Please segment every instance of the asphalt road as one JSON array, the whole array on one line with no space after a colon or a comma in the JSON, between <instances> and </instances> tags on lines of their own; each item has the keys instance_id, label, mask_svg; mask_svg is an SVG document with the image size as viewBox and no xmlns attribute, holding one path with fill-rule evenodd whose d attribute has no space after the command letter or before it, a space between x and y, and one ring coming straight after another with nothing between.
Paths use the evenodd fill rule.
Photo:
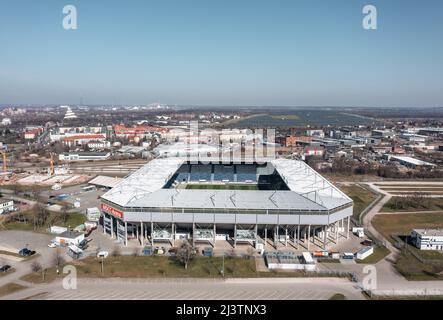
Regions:
<instances>
[{"instance_id":1,"label":"asphalt road","mask_svg":"<svg viewBox=\"0 0 443 320\"><path fill-rule=\"evenodd\" d=\"M26 289L2 298L6 299L33 299L66 300L98 300L103 299L118 300L122 299L129 300L133 299L142 300L162 299L169 300L271 300L328 299L336 293L342 293L349 299L364 299L356 285L347 280L334 278L282 278L274 279L264 278L262 279L236 279L224 280L184 279L153 280L149 279L82 279L77 282L77 289L65 290L60 281L45 285L36 286L30 289Z\"/></svg>"}]
</instances>

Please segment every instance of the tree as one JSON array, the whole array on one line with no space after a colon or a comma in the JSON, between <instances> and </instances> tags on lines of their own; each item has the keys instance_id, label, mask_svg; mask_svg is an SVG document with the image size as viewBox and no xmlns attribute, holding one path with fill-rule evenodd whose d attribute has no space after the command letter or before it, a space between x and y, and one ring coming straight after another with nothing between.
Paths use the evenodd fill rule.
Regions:
<instances>
[{"instance_id":1,"label":"tree","mask_svg":"<svg viewBox=\"0 0 443 320\"><path fill-rule=\"evenodd\" d=\"M42 270L42 266L40 262L36 261L35 261L30 265L31 271L35 273L40 271Z\"/></svg>"},{"instance_id":2,"label":"tree","mask_svg":"<svg viewBox=\"0 0 443 320\"><path fill-rule=\"evenodd\" d=\"M178 250L176 256L179 261L184 265L185 269L187 269L190 261L195 257L196 253L196 250L186 239L181 245Z\"/></svg>"},{"instance_id":3,"label":"tree","mask_svg":"<svg viewBox=\"0 0 443 320\"><path fill-rule=\"evenodd\" d=\"M59 249L57 248L55 252L53 253L52 262L53 265L58 268L62 266L65 262L65 260Z\"/></svg>"},{"instance_id":4,"label":"tree","mask_svg":"<svg viewBox=\"0 0 443 320\"><path fill-rule=\"evenodd\" d=\"M62 208L61 209L61 217L64 224L68 221L70 214L68 211L68 207L67 204L63 204Z\"/></svg>"},{"instance_id":5,"label":"tree","mask_svg":"<svg viewBox=\"0 0 443 320\"><path fill-rule=\"evenodd\" d=\"M37 229L37 227L42 227L46 222L49 216L49 213L42 204L39 204L36 206L36 210L34 216L34 229Z\"/></svg>"}]
</instances>

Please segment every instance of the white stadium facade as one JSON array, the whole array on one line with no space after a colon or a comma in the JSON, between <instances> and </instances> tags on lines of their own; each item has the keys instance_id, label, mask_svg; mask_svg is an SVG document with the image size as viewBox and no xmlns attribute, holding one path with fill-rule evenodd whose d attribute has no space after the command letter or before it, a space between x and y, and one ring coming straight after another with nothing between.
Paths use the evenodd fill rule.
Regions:
<instances>
[{"instance_id":1,"label":"white stadium facade","mask_svg":"<svg viewBox=\"0 0 443 320\"><path fill-rule=\"evenodd\" d=\"M101 197L104 232L128 245L128 238L136 238L141 241L150 239L151 243L167 241L172 243L176 240L186 238L193 242L206 241L215 246L216 240L228 240L234 247L240 243L249 243L253 245L262 242L273 241L274 246L292 244L298 248L302 243L309 245L311 237L318 239L325 250L331 242L336 243L340 237L349 238L349 224L353 209L353 201L346 195L305 163L301 161L280 158L257 161L233 161L229 163L216 161L208 159L193 161L188 158L162 158L151 161L130 175Z\"/></svg>"}]
</instances>

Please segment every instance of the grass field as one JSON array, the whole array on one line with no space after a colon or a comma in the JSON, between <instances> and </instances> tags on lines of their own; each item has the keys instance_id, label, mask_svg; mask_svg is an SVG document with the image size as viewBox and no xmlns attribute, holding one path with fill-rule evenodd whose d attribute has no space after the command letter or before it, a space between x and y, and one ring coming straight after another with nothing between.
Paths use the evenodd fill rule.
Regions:
<instances>
[{"instance_id":1,"label":"grass field","mask_svg":"<svg viewBox=\"0 0 443 320\"><path fill-rule=\"evenodd\" d=\"M222 258L218 257L207 258L205 257L198 257L192 260L186 270L180 262L175 259L167 257L155 256L146 257L144 256L137 257L129 256L117 256L104 259L104 274L101 273L101 260L94 257L88 258L75 262L78 277L121 277L125 278L150 277L155 278L164 277L221 278ZM248 277L256 274L255 259L225 258L225 277ZM37 283L43 282L43 277L41 273L32 273L23 277L22 280ZM51 281L57 278L56 270L53 268L47 270L46 281Z\"/></svg>"},{"instance_id":2,"label":"grass field","mask_svg":"<svg viewBox=\"0 0 443 320\"><path fill-rule=\"evenodd\" d=\"M187 271L182 264L172 257L156 256L141 256L137 257L131 256L117 256L104 259L104 274L101 273L101 260L94 257L90 257L70 264L75 265L78 277L85 278L115 277L130 278L222 278L221 271L223 262L221 257L197 257L190 262ZM268 277L306 277L308 273L301 271L282 271L258 272L256 268L256 263L255 259L239 258L226 257L224 263L224 273L226 278L245 278ZM35 273L31 273L19 279L33 283L44 283L63 278L64 274L57 275L55 267L46 270L44 277L41 272ZM324 276L330 276L330 274L315 273L309 276L321 277Z\"/></svg>"},{"instance_id":3,"label":"grass field","mask_svg":"<svg viewBox=\"0 0 443 320\"><path fill-rule=\"evenodd\" d=\"M413 228L443 228L443 213L410 214L404 213L399 214L382 214L376 215L372 221L373 226L387 239L393 242L394 240L390 235L409 235Z\"/></svg>"},{"instance_id":4,"label":"grass field","mask_svg":"<svg viewBox=\"0 0 443 320\"><path fill-rule=\"evenodd\" d=\"M407 280L414 281L422 281L443 280L443 276L440 274L443 270L443 259L441 263L423 263L420 261L410 253L406 251L403 251L395 263L395 267L398 272L404 276Z\"/></svg>"},{"instance_id":5,"label":"grass field","mask_svg":"<svg viewBox=\"0 0 443 320\"><path fill-rule=\"evenodd\" d=\"M34 228L33 220L33 216L35 213L35 211L31 210L23 214L27 217L27 222L12 222L3 224L4 230L20 230L25 231L46 232L50 225L55 225L73 228L85 222L86 218L83 214L79 213L71 213L68 218L66 222L63 222L60 216L60 213L52 212L49 213L49 216L45 225L41 227Z\"/></svg>"},{"instance_id":6,"label":"grass field","mask_svg":"<svg viewBox=\"0 0 443 320\"><path fill-rule=\"evenodd\" d=\"M16 271L15 270L14 268L10 268L7 272L0 272L0 278L4 276L8 275Z\"/></svg>"},{"instance_id":7,"label":"grass field","mask_svg":"<svg viewBox=\"0 0 443 320\"><path fill-rule=\"evenodd\" d=\"M186 189L202 189L221 190L258 190L258 186L257 185L245 184L188 184L187 186L186 184Z\"/></svg>"},{"instance_id":8,"label":"grass field","mask_svg":"<svg viewBox=\"0 0 443 320\"><path fill-rule=\"evenodd\" d=\"M27 287L14 283L9 283L5 285L0 287L0 297L8 295L23 289L27 288Z\"/></svg>"},{"instance_id":9,"label":"grass field","mask_svg":"<svg viewBox=\"0 0 443 320\"><path fill-rule=\"evenodd\" d=\"M365 259L364 260L360 260L356 259L356 263L363 264L375 264L377 263L388 255L391 252L385 247L382 246L374 248L374 253Z\"/></svg>"},{"instance_id":10,"label":"grass field","mask_svg":"<svg viewBox=\"0 0 443 320\"><path fill-rule=\"evenodd\" d=\"M383 207L381 210L383 212L404 212L413 211L411 212L418 211L439 211L443 210L443 198L429 198L424 201L426 205L418 207L413 205L408 203L407 199L400 197L392 197ZM395 203L398 201L401 201L406 204L401 208Z\"/></svg>"},{"instance_id":11,"label":"grass field","mask_svg":"<svg viewBox=\"0 0 443 320\"><path fill-rule=\"evenodd\" d=\"M358 185L353 185L351 186L344 186L340 188L343 192L349 196L354 202L353 213L354 219L358 219L362 211L372 202L378 197L375 194L368 190Z\"/></svg>"}]
</instances>

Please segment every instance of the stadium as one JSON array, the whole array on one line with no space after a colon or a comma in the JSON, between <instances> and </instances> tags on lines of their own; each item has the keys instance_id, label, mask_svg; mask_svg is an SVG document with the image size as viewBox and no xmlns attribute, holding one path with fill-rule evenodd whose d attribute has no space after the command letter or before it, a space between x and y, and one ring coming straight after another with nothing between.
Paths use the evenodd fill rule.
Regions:
<instances>
[{"instance_id":1,"label":"stadium","mask_svg":"<svg viewBox=\"0 0 443 320\"><path fill-rule=\"evenodd\" d=\"M349 224L353 209L353 203L351 199L305 163L301 161L280 158L257 161L233 161L228 163L209 159L193 161L188 158L160 158L151 161L130 175L101 197L101 204L103 229L105 233L127 245L129 239L137 239L143 243L148 240L153 244L157 242L168 242L172 245L176 240L187 239L193 243L206 242L216 247L217 240L228 241L234 248L239 244L249 244L255 246L262 242L266 245L270 242L274 247L291 245L297 249L302 246L309 250L309 244L316 240L325 250L330 243L338 243L339 238L349 238Z\"/></svg>"}]
</instances>

